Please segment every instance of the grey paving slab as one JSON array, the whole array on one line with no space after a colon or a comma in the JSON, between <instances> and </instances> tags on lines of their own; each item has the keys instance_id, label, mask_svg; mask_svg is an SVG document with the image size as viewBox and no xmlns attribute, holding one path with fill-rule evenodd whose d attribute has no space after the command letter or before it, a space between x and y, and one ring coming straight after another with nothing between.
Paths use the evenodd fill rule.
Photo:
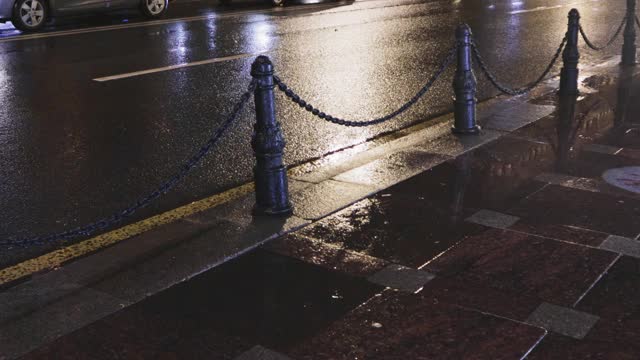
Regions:
<instances>
[{"instance_id":1,"label":"grey paving slab","mask_svg":"<svg viewBox=\"0 0 640 360\"><path fill-rule=\"evenodd\" d=\"M367 164L337 176L333 179L340 181L368 185L381 189L391 186L407 179L446 161L451 158L439 154L435 154L420 150L404 150Z\"/></svg>"},{"instance_id":2,"label":"grey paving slab","mask_svg":"<svg viewBox=\"0 0 640 360\"><path fill-rule=\"evenodd\" d=\"M478 224L496 228L504 229L508 228L514 224L519 220L519 217L514 216L501 213L489 210L480 210L468 218L467 217L466 221Z\"/></svg>"},{"instance_id":3,"label":"grey paving slab","mask_svg":"<svg viewBox=\"0 0 640 360\"><path fill-rule=\"evenodd\" d=\"M167 249L104 280L90 286L93 288L134 303L140 301L149 296L191 278L285 233L305 225L309 222L293 216L288 218L272 218L267 221L259 221L247 224L239 224L226 220L219 220L202 229L198 234L194 234L172 248Z\"/></svg>"},{"instance_id":4,"label":"grey paving slab","mask_svg":"<svg viewBox=\"0 0 640 360\"><path fill-rule=\"evenodd\" d=\"M368 278L370 282L383 286L404 291L413 293L417 291L421 288L428 282L435 278L434 274L424 271L410 268L395 264L391 264Z\"/></svg>"},{"instance_id":5,"label":"grey paving slab","mask_svg":"<svg viewBox=\"0 0 640 360\"><path fill-rule=\"evenodd\" d=\"M243 226L251 224L257 226L261 224L268 227L270 223L276 222L277 223L281 221L280 217L258 216L254 216L252 212L255 202L255 192L250 193L234 201L227 203L218 206L189 216L185 218L186 221L202 225L213 225L217 223L221 220L227 220ZM306 182L289 179L289 194L290 198L294 194L314 185L313 183Z\"/></svg>"},{"instance_id":6,"label":"grey paving slab","mask_svg":"<svg viewBox=\"0 0 640 360\"><path fill-rule=\"evenodd\" d=\"M477 105L476 114L476 121L481 124L491 117L495 115L525 103L525 101L519 98L515 97L502 97L501 99L497 99L492 102L487 104L483 103Z\"/></svg>"},{"instance_id":7,"label":"grey paving slab","mask_svg":"<svg viewBox=\"0 0 640 360\"><path fill-rule=\"evenodd\" d=\"M600 318L594 315L547 303L542 303L529 317L526 322L532 325L542 327L548 330L567 336L578 339L583 339Z\"/></svg>"},{"instance_id":8,"label":"grey paving slab","mask_svg":"<svg viewBox=\"0 0 640 360\"><path fill-rule=\"evenodd\" d=\"M505 109L504 111L496 112L485 118L480 122L483 127L487 129L506 131L514 131L551 114L555 110L555 106L541 105L537 105L526 103L521 103L516 106Z\"/></svg>"},{"instance_id":9,"label":"grey paving slab","mask_svg":"<svg viewBox=\"0 0 640 360\"><path fill-rule=\"evenodd\" d=\"M259 345L254 346L254 347L238 356L233 360L293 360L288 357L284 355L268 349L263 347Z\"/></svg>"},{"instance_id":10,"label":"grey paving slab","mask_svg":"<svg viewBox=\"0 0 640 360\"><path fill-rule=\"evenodd\" d=\"M293 194L291 199L294 206L294 215L304 219L317 220L341 209L376 192L376 188L371 186L330 180L326 180L319 184L315 184L300 191Z\"/></svg>"},{"instance_id":11,"label":"grey paving slab","mask_svg":"<svg viewBox=\"0 0 640 360\"><path fill-rule=\"evenodd\" d=\"M168 224L162 225L149 231L116 244L91 255L69 263L53 271L38 275L27 281L4 291L0 293L0 323L7 320L35 310L77 290L84 286L102 279L145 258L147 254L156 252L163 248L170 247L192 234L198 233L202 227L182 220L178 220ZM71 251L66 248L61 251Z\"/></svg>"},{"instance_id":12,"label":"grey paving slab","mask_svg":"<svg viewBox=\"0 0 640 360\"><path fill-rule=\"evenodd\" d=\"M69 281L58 275L56 278L51 277L29 281L11 288L5 291L0 293L0 326L9 320L17 318L41 308L57 299L81 289L81 285Z\"/></svg>"},{"instance_id":13,"label":"grey paving slab","mask_svg":"<svg viewBox=\"0 0 640 360\"><path fill-rule=\"evenodd\" d=\"M601 249L607 250L619 253L625 255L637 258L640 258L640 241L634 239L613 235L608 236L599 247Z\"/></svg>"},{"instance_id":14,"label":"grey paving slab","mask_svg":"<svg viewBox=\"0 0 640 360\"><path fill-rule=\"evenodd\" d=\"M432 153L453 157L455 157L489 143L504 135L504 133L494 130L482 129L480 134L463 136L452 134L450 131L441 137L434 140L427 141L420 143L417 147L422 150Z\"/></svg>"},{"instance_id":15,"label":"grey paving slab","mask_svg":"<svg viewBox=\"0 0 640 360\"><path fill-rule=\"evenodd\" d=\"M130 304L98 291L87 289L83 289L70 296L66 296L51 304L44 306L38 310L23 317L0 326L0 359L14 359L41 346L117 311Z\"/></svg>"}]
</instances>

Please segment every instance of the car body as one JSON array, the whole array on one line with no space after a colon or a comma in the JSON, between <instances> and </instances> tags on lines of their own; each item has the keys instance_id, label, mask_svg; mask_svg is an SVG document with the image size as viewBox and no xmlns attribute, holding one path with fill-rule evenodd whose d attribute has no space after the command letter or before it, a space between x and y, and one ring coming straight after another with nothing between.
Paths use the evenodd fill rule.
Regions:
<instances>
[{"instance_id":1,"label":"car body","mask_svg":"<svg viewBox=\"0 0 640 360\"><path fill-rule=\"evenodd\" d=\"M166 10L168 4L168 0L0 0L0 22L11 21L15 27L21 30L35 30L40 29L49 18L58 16L82 14L89 14L121 9L140 9L146 16L154 18L163 15ZM43 18L37 23L33 22L32 26L28 23L20 22L20 17L35 20L35 16Z\"/></svg>"}]
</instances>

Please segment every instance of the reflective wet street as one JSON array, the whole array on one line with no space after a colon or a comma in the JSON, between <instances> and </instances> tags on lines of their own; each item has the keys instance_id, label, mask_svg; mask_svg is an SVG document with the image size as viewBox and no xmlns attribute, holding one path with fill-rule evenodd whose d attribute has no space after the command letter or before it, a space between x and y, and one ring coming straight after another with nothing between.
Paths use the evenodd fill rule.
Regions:
<instances>
[{"instance_id":1,"label":"reflective wet street","mask_svg":"<svg viewBox=\"0 0 640 360\"><path fill-rule=\"evenodd\" d=\"M278 75L303 96L328 113L350 119L365 119L389 112L411 97L426 82L453 44L453 29L462 20L472 27L481 54L504 82L516 85L529 83L544 70L564 35L570 6L581 10L583 26L595 42L603 43L615 30L624 11L624 1L579 1L570 4L554 0L534 1L430 1L408 0L330 1L307 4L296 0L281 8L272 8L263 3L240 1L224 6L214 2L175 0L163 20L146 21L134 12L56 20L40 33L23 35L7 24L0 32L0 95L3 105L0 117L0 202L2 206L0 238L13 240L68 230L103 218L128 207L170 177L224 119L250 80L249 65L259 53L272 57ZM285 160L288 165L299 164L452 110L451 66L424 99L395 122L364 129L346 129L317 120L278 94L277 113L287 141ZM251 181L253 161L250 140L254 116L251 105L208 158L179 187L127 220L132 222ZM25 249L15 248L0 255L0 263L8 265L55 248L58 244ZM583 51L582 64L594 64L608 54L619 54L620 41L603 54ZM479 74L479 99L484 100L497 94Z\"/></svg>"}]
</instances>

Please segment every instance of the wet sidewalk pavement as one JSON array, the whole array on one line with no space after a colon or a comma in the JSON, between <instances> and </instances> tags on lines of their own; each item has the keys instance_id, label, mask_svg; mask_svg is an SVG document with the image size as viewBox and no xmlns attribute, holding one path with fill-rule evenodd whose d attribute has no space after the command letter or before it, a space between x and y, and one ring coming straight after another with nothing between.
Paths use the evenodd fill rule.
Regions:
<instances>
[{"instance_id":1,"label":"wet sidewalk pavement","mask_svg":"<svg viewBox=\"0 0 640 360\"><path fill-rule=\"evenodd\" d=\"M558 112L406 180L238 258L60 338L28 354L23 359L557 359L640 359L640 160L640 81L623 78L611 91L562 100ZM555 95L535 100L540 104L557 104ZM366 181L376 175L366 173L366 168L354 174ZM51 322L67 320L52 317Z\"/></svg>"}]
</instances>

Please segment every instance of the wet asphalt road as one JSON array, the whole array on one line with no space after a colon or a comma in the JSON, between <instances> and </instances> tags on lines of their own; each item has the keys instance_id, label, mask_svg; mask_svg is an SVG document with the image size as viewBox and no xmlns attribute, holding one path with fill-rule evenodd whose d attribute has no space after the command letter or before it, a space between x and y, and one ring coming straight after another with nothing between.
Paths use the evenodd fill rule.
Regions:
<instances>
[{"instance_id":1,"label":"wet asphalt road","mask_svg":"<svg viewBox=\"0 0 640 360\"><path fill-rule=\"evenodd\" d=\"M163 21L147 22L134 13L57 20L37 36L21 34L8 25L0 29L0 95L3 105L0 111L0 203L4 206L0 216L0 239L21 238L69 229L110 215L148 193L174 173L224 119L248 83L250 65L256 53L265 52L275 61L277 73L299 93L330 114L351 119L367 119L393 110L420 88L452 45L454 27L461 21L470 23L486 59L505 82L519 86L535 78L546 67L566 31L567 14L572 5L581 11L585 30L600 44L616 29L624 12L624 0L575 1L545 0L528 1L486 0L453 1L387 0L346 1L309 4L294 2L283 8L273 9L263 3L240 1L224 8L214 1L174 1ZM288 142L285 159L288 164L298 163L450 110L452 67L421 102L393 123L362 129L348 129L316 120L279 96L278 114ZM253 161L250 145L252 104L215 150L185 181L169 194L130 218L130 222L156 214L251 180ZM249 54L237 59L102 82L93 79L240 54ZM0 265L6 265L52 248L0 249ZM497 94L480 77L480 99ZM592 63L603 55L584 51L583 62ZM620 46L614 44L608 54L619 53Z\"/></svg>"}]
</instances>

